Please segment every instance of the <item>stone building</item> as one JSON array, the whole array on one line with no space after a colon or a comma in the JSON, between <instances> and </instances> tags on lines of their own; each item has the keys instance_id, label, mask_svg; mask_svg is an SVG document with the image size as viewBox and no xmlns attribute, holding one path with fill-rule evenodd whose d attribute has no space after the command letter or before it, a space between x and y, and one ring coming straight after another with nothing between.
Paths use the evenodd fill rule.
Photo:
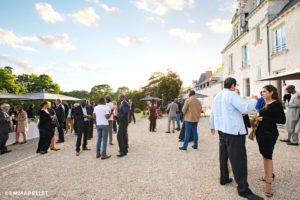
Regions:
<instances>
[{"instance_id":1,"label":"stone building","mask_svg":"<svg viewBox=\"0 0 300 200\"><path fill-rule=\"evenodd\" d=\"M300 52L297 48L300 44L300 25L300 0L238 0L239 6L235 14L232 19L232 34L228 43L221 53L223 58L223 79L230 76L237 79L241 95L247 99L253 94L259 94L262 87L267 84L274 84L281 92L282 80L289 80L286 84L295 84L300 91L300 81L294 79L300 79ZM282 75L289 75L284 77Z\"/></svg>"}]
</instances>

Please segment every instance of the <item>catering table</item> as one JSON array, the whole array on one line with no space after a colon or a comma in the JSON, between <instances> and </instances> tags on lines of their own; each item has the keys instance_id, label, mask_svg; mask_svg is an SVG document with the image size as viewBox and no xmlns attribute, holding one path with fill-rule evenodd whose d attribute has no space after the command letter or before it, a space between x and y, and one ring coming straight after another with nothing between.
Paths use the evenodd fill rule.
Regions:
<instances>
[{"instance_id":1,"label":"catering table","mask_svg":"<svg viewBox=\"0 0 300 200\"><path fill-rule=\"evenodd\" d=\"M34 139L34 138L38 138L39 136L39 130L37 126L38 126L38 123L33 121L30 121L28 125L28 131L26 132L27 138L27 140ZM16 133L14 132L10 133L9 132L9 137L6 143L7 146L12 144L15 143L16 139ZM21 133L20 132L19 142L22 142L23 141L23 137Z\"/></svg>"}]
</instances>

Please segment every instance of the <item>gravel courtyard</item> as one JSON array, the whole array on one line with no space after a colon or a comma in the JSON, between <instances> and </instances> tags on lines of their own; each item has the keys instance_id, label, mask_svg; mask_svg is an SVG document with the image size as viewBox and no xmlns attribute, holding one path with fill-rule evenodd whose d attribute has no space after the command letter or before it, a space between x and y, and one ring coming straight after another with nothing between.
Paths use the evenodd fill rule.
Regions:
<instances>
[{"instance_id":1,"label":"gravel courtyard","mask_svg":"<svg viewBox=\"0 0 300 200\"><path fill-rule=\"evenodd\" d=\"M209 131L208 118L201 118L198 129L199 133L199 150L192 149L190 144L187 152L179 151L178 147L183 144L178 142L179 132L166 134L167 124L167 117L157 120L157 133L149 133L148 128L149 122L145 119L138 119L136 124L129 124L129 154L122 158L117 158L118 150L116 135L114 137L113 146L108 145L107 153L113 156L107 160L96 159L95 147L96 143L96 130L92 140L88 141L88 147L93 150L86 152L82 152L79 157L75 157L75 143L76 137L68 132L65 144L56 145L62 150L42 155L36 154L37 140L31 140L26 144L8 147L14 152L0 156L0 199L83 199L132 200L155 199L160 200L164 199L177 200L214 199L218 200L223 199L233 200L238 199L244 199L238 196L235 182L225 186L219 185L218 136L211 136ZM292 200L300 199L300 147L288 146L284 143L278 142L275 147L274 158L274 163L276 178L273 184L274 195L273 199ZM248 169L248 180L250 187L254 193L263 196L264 184L258 180L263 174L263 163L256 143L247 139ZM41 196L12 195L13 191L39 191ZM280 138L285 138L287 133L281 132ZM41 195L42 190L48 194Z\"/></svg>"}]
</instances>

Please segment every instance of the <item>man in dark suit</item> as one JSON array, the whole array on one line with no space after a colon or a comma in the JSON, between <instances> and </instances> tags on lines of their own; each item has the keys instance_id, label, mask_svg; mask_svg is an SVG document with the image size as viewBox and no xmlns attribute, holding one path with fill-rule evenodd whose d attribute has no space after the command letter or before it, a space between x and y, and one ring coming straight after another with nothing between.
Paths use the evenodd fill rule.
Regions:
<instances>
[{"instance_id":1,"label":"man in dark suit","mask_svg":"<svg viewBox=\"0 0 300 200\"><path fill-rule=\"evenodd\" d=\"M77 125L77 133L76 152L76 156L79 156L80 154L80 145L81 147L82 133L83 135L83 144L82 146L84 151L87 151L92 150L87 147L88 132L89 134L90 126L89 119L92 119L93 113L93 111L91 107L89 106L87 106L87 100L83 99L82 101L81 99L81 105L74 108L74 117L76 121Z\"/></svg>"},{"instance_id":2,"label":"man in dark suit","mask_svg":"<svg viewBox=\"0 0 300 200\"><path fill-rule=\"evenodd\" d=\"M130 117L130 123L133 117L134 124L136 122L134 114L135 106L135 105L132 101L130 98L128 102L129 103Z\"/></svg>"},{"instance_id":3,"label":"man in dark suit","mask_svg":"<svg viewBox=\"0 0 300 200\"><path fill-rule=\"evenodd\" d=\"M118 120L119 126L117 137L120 151L120 153L118 156L118 157L122 157L128 154L128 140L127 129L129 121L129 114L130 116L129 110L129 106L128 102L126 102L124 93L119 96L120 105L119 107L117 116L115 118Z\"/></svg>"},{"instance_id":4,"label":"man in dark suit","mask_svg":"<svg viewBox=\"0 0 300 200\"><path fill-rule=\"evenodd\" d=\"M8 112L10 107L9 104L2 104L0 110L0 148L1 154L3 154L11 152L10 150L7 150L6 145L5 145L8 139L8 133L12 132L13 130L13 124L11 119L7 112Z\"/></svg>"},{"instance_id":5,"label":"man in dark suit","mask_svg":"<svg viewBox=\"0 0 300 200\"><path fill-rule=\"evenodd\" d=\"M91 119L88 119L89 123L89 127L88 140L91 140L93 137L93 128L94 122L93 118L89 118ZM92 114L94 110L94 106L89 103L89 101L87 101L87 105L85 106L90 107L88 108L92 110Z\"/></svg>"},{"instance_id":6,"label":"man in dark suit","mask_svg":"<svg viewBox=\"0 0 300 200\"><path fill-rule=\"evenodd\" d=\"M55 102L56 107L55 110L58 122L59 122L59 126L57 127L58 129L59 134L59 138L57 142L58 143L63 143L64 141L64 131L63 129L65 121L65 111L64 107L61 103L61 100L59 99L58 98Z\"/></svg>"}]
</instances>

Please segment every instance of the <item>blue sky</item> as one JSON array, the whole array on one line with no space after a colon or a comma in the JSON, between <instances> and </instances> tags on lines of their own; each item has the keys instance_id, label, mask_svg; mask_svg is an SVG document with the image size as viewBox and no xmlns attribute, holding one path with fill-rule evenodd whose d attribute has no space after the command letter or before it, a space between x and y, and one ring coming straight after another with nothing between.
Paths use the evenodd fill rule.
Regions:
<instances>
[{"instance_id":1,"label":"blue sky","mask_svg":"<svg viewBox=\"0 0 300 200\"><path fill-rule=\"evenodd\" d=\"M184 86L191 85L192 80L198 79L200 73L208 69L216 69L222 62L220 52L225 46L229 38L231 30L230 21L235 9L236 1L232 0L134 0L54 0L40 1L28 0L24 1L14 0L1 0L0 5L0 66L11 65L14 69L14 73L19 74L23 73L50 74L56 82L60 85L62 90L67 91L81 89L89 90L92 86L105 83L110 85L115 89L122 86L126 86L132 89L137 89L146 84L151 73L158 71L165 72L169 69L178 72L184 82Z\"/></svg>"}]
</instances>

